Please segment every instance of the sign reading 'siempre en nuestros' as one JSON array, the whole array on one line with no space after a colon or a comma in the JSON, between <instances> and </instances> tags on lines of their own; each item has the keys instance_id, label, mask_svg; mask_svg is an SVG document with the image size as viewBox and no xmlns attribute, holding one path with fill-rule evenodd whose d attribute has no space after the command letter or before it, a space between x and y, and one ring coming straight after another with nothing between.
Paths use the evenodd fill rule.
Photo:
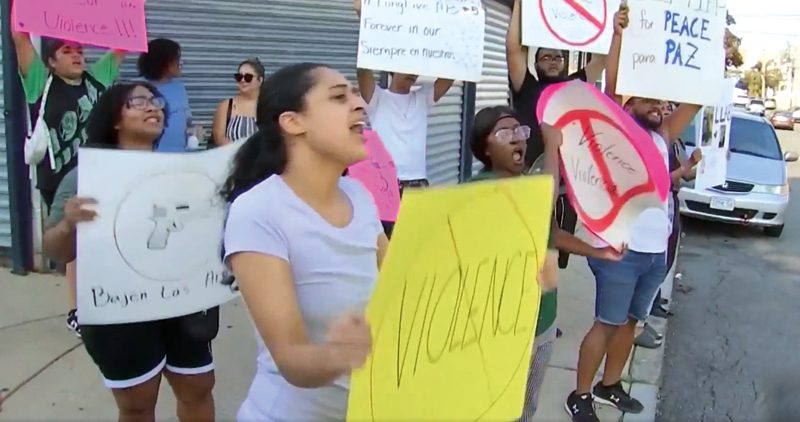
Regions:
<instances>
[{"instance_id":1,"label":"sign reading 'siempre en nuestros'","mask_svg":"<svg viewBox=\"0 0 800 422\"><path fill-rule=\"evenodd\" d=\"M192 153L161 153L83 148L79 151L78 182L79 196L95 198L97 215L95 221L79 224L77 236L78 310L82 324L113 324L157 320L191 314L217 306L235 297L237 293L225 282L229 275L221 260L222 239L226 207L220 191L233 157L241 142L207 151Z\"/></svg>"},{"instance_id":2,"label":"sign reading 'siempre en nuestros'","mask_svg":"<svg viewBox=\"0 0 800 422\"><path fill-rule=\"evenodd\" d=\"M727 13L724 1L714 0L628 0L630 25L623 33L617 87L617 94L668 100L683 103L717 105L722 94L725 66L724 33Z\"/></svg>"},{"instance_id":3,"label":"sign reading 'siempre en nuestros'","mask_svg":"<svg viewBox=\"0 0 800 422\"><path fill-rule=\"evenodd\" d=\"M483 57L485 14L480 0L363 0L360 27L357 62L359 68L476 82L481 79Z\"/></svg>"}]
</instances>

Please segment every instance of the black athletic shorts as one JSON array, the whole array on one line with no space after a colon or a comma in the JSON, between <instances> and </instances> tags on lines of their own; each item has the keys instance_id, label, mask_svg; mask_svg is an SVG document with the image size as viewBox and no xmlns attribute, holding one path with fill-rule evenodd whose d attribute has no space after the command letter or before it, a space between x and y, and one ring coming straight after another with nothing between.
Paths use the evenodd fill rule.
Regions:
<instances>
[{"instance_id":1,"label":"black athletic shorts","mask_svg":"<svg viewBox=\"0 0 800 422\"><path fill-rule=\"evenodd\" d=\"M178 317L164 320L135 323L107 325L81 325L82 338L87 351L101 372L106 386L112 389L127 388L142 384L159 374L165 369L176 374L189 375L201 374L213 371L214 367L210 339L193 339L181 325L181 320L186 317Z\"/></svg>"}]
</instances>

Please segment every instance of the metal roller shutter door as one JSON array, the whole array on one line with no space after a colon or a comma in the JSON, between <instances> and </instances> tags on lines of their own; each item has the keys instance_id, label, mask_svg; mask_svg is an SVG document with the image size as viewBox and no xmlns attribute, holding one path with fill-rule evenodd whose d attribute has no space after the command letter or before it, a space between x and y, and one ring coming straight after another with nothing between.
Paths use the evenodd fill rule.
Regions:
<instances>
[{"instance_id":1,"label":"metal roller shutter door","mask_svg":"<svg viewBox=\"0 0 800 422\"><path fill-rule=\"evenodd\" d=\"M11 247L11 234L10 217L8 172L6 152L6 141L5 130L3 129L0 134L0 247L7 248ZM0 83L0 109L4 109L4 99L3 84ZM0 128L5 128L5 113L0 113ZM4 76L2 73L2 66L0 66L0 82ZM0 19L0 25L4 24L4 19ZM2 41L0 38L0 48L2 48ZM10 75L10 77L16 77L16 75Z\"/></svg>"},{"instance_id":2,"label":"metal roller shutter door","mask_svg":"<svg viewBox=\"0 0 800 422\"><path fill-rule=\"evenodd\" d=\"M476 92L475 107L476 113L486 107L509 104L509 93L507 64L505 52L505 41L507 29L511 16L511 9L495 0L483 0L486 13L486 23L482 80L476 84ZM472 170L475 175L483 166L481 162L473 158Z\"/></svg>"},{"instance_id":3,"label":"metal roller shutter door","mask_svg":"<svg viewBox=\"0 0 800 422\"><path fill-rule=\"evenodd\" d=\"M453 184L458 183L460 167L462 131L463 82L456 81L446 95L442 98L437 103L428 119L427 160L427 175L431 184Z\"/></svg>"}]
</instances>

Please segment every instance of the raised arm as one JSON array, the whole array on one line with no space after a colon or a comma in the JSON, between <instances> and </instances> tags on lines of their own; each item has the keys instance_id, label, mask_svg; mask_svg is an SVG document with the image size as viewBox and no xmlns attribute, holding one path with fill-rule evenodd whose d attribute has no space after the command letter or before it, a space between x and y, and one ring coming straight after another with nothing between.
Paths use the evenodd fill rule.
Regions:
<instances>
[{"instance_id":1,"label":"raised arm","mask_svg":"<svg viewBox=\"0 0 800 422\"><path fill-rule=\"evenodd\" d=\"M511 82L513 90L517 92L521 89L527 73L527 48L522 45L521 38L521 0L514 0L512 15L509 24L506 37L506 55L509 78Z\"/></svg>"},{"instance_id":2,"label":"raised arm","mask_svg":"<svg viewBox=\"0 0 800 422\"><path fill-rule=\"evenodd\" d=\"M673 113L663 119L661 132L668 140L672 141L677 139L686 129L692 122L702 107L703 106L692 104L681 103Z\"/></svg>"},{"instance_id":3,"label":"raised arm","mask_svg":"<svg viewBox=\"0 0 800 422\"><path fill-rule=\"evenodd\" d=\"M619 67L620 50L621 46L623 30L628 26L628 6L623 2L614 17L614 32L609 50L609 54L604 60L606 64L605 68L606 82L605 93L620 104L622 99L616 92L616 86Z\"/></svg>"},{"instance_id":4,"label":"raised arm","mask_svg":"<svg viewBox=\"0 0 800 422\"><path fill-rule=\"evenodd\" d=\"M438 102L448 91L452 86L454 84L454 80L450 79L442 79L440 78L435 81L434 85L434 89L433 98L434 102Z\"/></svg>"},{"instance_id":5,"label":"raised arm","mask_svg":"<svg viewBox=\"0 0 800 422\"><path fill-rule=\"evenodd\" d=\"M584 71L586 74L587 81L592 84L599 80L602 74L606 67L607 59L607 55L593 54L591 59L584 68Z\"/></svg>"},{"instance_id":6,"label":"raised arm","mask_svg":"<svg viewBox=\"0 0 800 422\"><path fill-rule=\"evenodd\" d=\"M17 56L19 70L22 77L27 77L32 63L38 59L36 51L31 41L29 34L15 31L12 28L12 36Z\"/></svg>"}]
</instances>

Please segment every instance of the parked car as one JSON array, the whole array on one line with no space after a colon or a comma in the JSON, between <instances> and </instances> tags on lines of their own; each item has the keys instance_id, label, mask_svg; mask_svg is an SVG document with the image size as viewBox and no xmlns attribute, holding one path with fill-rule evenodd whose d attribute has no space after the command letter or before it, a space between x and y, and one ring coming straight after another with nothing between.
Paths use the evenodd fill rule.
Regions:
<instances>
[{"instance_id":1,"label":"parked car","mask_svg":"<svg viewBox=\"0 0 800 422\"><path fill-rule=\"evenodd\" d=\"M728 223L763 227L765 234L774 237L779 237L784 229L786 212L790 197L786 162L798 161L798 154L794 152L783 153L775 131L765 119L746 113L734 111L732 115L729 147L731 152L727 167L727 179L725 183L705 190L694 189L694 182L685 183L679 192L680 213L690 217ZM696 128L692 124L682 136L689 153L693 152Z\"/></svg>"},{"instance_id":2,"label":"parked car","mask_svg":"<svg viewBox=\"0 0 800 422\"><path fill-rule=\"evenodd\" d=\"M796 107L792 115L796 123L800 123L800 107L797 108Z\"/></svg>"},{"instance_id":3,"label":"parked car","mask_svg":"<svg viewBox=\"0 0 800 422\"><path fill-rule=\"evenodd\" d=\"M773 111L777 109L777 104L775 100L773 99L765 99L764 102L764 106L767 111Z\"/></svg>"},{"instance_id":4,"label":"parked car","mask_svg":"<svg viewBox=\"0 0 800 422\"><path fill-rule=\"evenodd\" d=\"M762 116L765 114L766 109L763 100L759 99L751 99L746 107L748 112Z\"/></svg>"},{"instance_id":5,"label":"parked car","mask_svg":"<svg viewBox=\"0 0 800 422\"><path fill-rule=\"evenodd\" d=\"M770 118L770 121L774 128L779 129L794 130L794 126L795 122L791 112L785 111L779 111L772 114Z\"/></svg>"}]
</instances>

